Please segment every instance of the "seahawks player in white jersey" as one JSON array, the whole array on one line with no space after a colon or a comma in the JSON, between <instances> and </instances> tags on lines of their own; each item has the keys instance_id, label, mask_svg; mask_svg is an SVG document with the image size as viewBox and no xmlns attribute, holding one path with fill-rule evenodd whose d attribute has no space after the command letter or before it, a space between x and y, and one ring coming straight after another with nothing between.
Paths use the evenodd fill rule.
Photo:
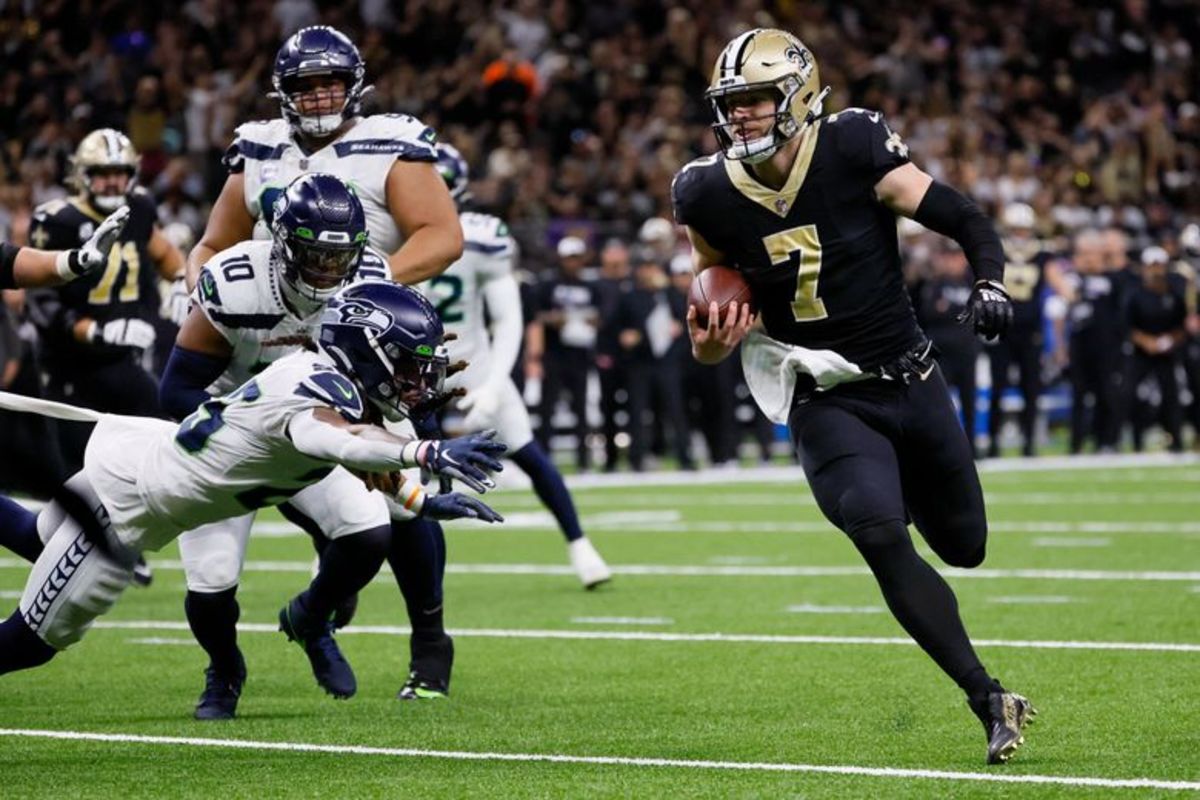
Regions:
<instances>
[{"instance_id":1,"label":"seahawks player in white jersey","mask_svg":"<svg viewBox=\"0 0 1200 800\"><path fill-rule=\"evenodd\" d=\"M177 418L187 416L213 397L229 392L313 336L325 302L344 282L387 278L384 256L366 246L365 216L357 197L336 177L315 172L296 179L275 202L272 240L243 242L217 255L202 269L194 308L181 330L159 388L163 406ZM200 719L224 719L233 716L247 670L236 641L237 587L254 516L252 512L184 533L179 544L189 587L185 607L191 628L210 657L205 688L195 712ZM297 494L280 507L284 515L311 532L318 532L324 549L329 541L388 526L391 516L410 521L414 516L402 508L389 509L384 497L344 470L334 470L327 478ZM320 684L337 697L354 693L350 669L316 670ZM330 637L308 648L309 657L337 650Z\"/></svg>"},{"instance_id":2,"label":"seahawks player in white jersey","mask_svg":"<svg viewBox=\"0 0 1200 800\"><path fill-rule=\"evenodd\" d=\"M387 282L365 282L342 291L323 314L316 352L300 351L279 360L233 393L207 402L179 425L164 420L107 415L19 397L26 407L58 406L49 413L92 413L98 421L87 448L84 469L69 480L63 493L38 518L47 545L32 570L17 611L0 625L0 674L38 666L81 638L96 618L109 610L132 579L132 564L142 550L162 548L183 530L271 505L320 480L338 466L380 474L418 465L481 490L493 485L488 474L502 468L495 458L504 448L487 435L442 441L405 441L370 423L385 418L395 421L439 392L446 368L442 328L431 306L416 291ZM334 606L344 595L366 584L383 561L387 530L348 537L359 545L338 555L347 562L338 576L322 574L281 612L281 628L303 642L322 636ZM460 496L455 515L498 521L498 516L479 501ZM400 497L415 494L409 505L424 512L432 507L418 487L400 486Z\"/></svg>"},{"instance_id":3,"label":"seahawks player in white jersey","mask_svg":"<svg viewBox=\"0 0 1200 800\"><path fill-rule=\"evenodd\" d=\"M462 254L462 239L452 200L434 169L436 132L411 116L400 114L360 115L362 99L371 87L364 85L365 65L355 45L345 36L327 25L303 28L287 40L276 56L273 75L274 96L280 100L282 119L247 123L239 127L224 160L230 174L210 216L205 233L188 258L188 282L194 286L200 267L219 251L250 237L267 238L273 200L297 175L317 171L333 174L351 186L364 204L372 244L387 254L392 275L396 281L412 285L439 273Z\"/></svg>"},{"instance_id":4,"label":"seahawks player in white jersey","mask_svg":"<svg viewBox=\"0 0 1200 800\"><path fill-rule=\"evenodd\" d=\"M585 588L591 589L611 579L611 571L581 528L574 505L560 473L533 437L528 411L510 376L520 348L523 325L519 288L512 270L517 248L503 220L490 215L465 210L459 214L464 234L464 256L443 273L418 287L434 303L448 332L455 335L448 343L451 359L468 361L467 370L450 378L449 385L467 390L457 407L466 414L460 424L467 431L495 428L509 448L510 457L529 476L540 499L554 515L568 543L569 560ZM437 144L438 169L457 203L464 204L469 200L467 162L452 145Z\"/></svg>"},{"instance_id":5,"label":"seahawks player in white jersey","mask_svg":"<svg viewBox=\"0 0 1200 800\"><path fill-rule=\"evenodd\" d=\"M336 176L353 188L364 206L371 243L386 253L393 280L412 285L440 273L462 254L462 234L453 201L433 166L435 132L410 116L390 114L361 116L362 99L371 87L365 85L365 65L356 47L345 35L325 25L303 28L284 42L275 59L272 82L282 119L241 125L225 159L230 174L211 212L203 237L188 257L188 284L194 286L201 267L215 254L253 236L266 236L273 207L270 199L298 175L319 170ZM442 586L446 546L439 525L414 523L408 536L395 536L388 559L406 601L412 627L410 675L400 697L444 696L448 688L454 647L444 628Z\"/></svg>"}]
</instances>

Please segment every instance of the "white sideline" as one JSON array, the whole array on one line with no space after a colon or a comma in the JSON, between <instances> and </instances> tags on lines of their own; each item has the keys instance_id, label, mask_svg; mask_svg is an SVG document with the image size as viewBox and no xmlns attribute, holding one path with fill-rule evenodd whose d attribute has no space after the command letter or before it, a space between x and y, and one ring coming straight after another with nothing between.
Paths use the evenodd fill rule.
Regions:
<instances>
[{"instance_id":1,"label":"white sideline","mask_svg":"<svg viewBox=\"0 0 1200 800\"><path fill-rule=\"evenodd\" d=\"M831 774L876 777L1115 788L1145 788L1187 791L1200 790L1200 782L1140 778L1122 779L1093 777L966 772L843 765L826 765L770 762L751 762L608 756L585 756L545 753L518 753L442 750L250 740L23 729L0 729L0 736L137 744L174 745L233 749L422 758L470 761L531 762L610 766L665 767L692 769Z\"/></svg>"},{"instance_id":2,"label":"white sideline","mask_svg":"<svg viewBox=\"0 0 1200 800\"><path fill-rule=\"evenodd\" d=\"M718 577L847 577L872 576L866 566L796 566L611 564L610 568L615 575L639 576ZM1141 571L1019 568L1015 569L963 569L946 567L938 571L944 576L959 579L1023 579L1046 580L1184 582L1200 582L1200 571ZM567 565L517 563L468 563L447 565L446 572L452 574L566 576L574 576L574 570ZM244 563L244 572L260 572L311 573L312 561L265 561L249 560ZM155 570L178 571L183 569L182 561L152 558L151 563ZM20 559L0 558L0 568L29 570L29 562ZM379 576L375 580L390 583L391 577Z\"/></svg>"},{"instance_id":3,"label":"white sideline","mask_svg":"<svg viewBox=\"0 0 1200 800\"><path fill-rule=\"evenodd\" d=\"M451 635L463 637L528 639L732 643L895 646L915 646L915 641L906 637L873 637L763 634L683 633L615 630L611 631L534 629L449 629ZM1138 651L1200 653L1200 644L1178 643L1076 641L973 639L974 646L1022 649L1107 651ZM187 622L143 620L98 620L94 627L100 629L129 630L160 630L189 631ZM352 625L341 630L338 635L409 635L410 629L403 626ZM238 631L249 633L278 633L278 624L238 623Z\"/></svg>"}]
</instances>

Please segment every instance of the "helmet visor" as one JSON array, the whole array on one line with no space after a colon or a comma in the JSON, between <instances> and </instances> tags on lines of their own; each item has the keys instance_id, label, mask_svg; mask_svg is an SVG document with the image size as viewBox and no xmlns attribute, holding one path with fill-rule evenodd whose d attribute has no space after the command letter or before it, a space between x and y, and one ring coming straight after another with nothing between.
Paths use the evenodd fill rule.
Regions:
<instances>
[{"instance_id":1,"label":"helmet visor","mask_svg":"<svg viewBox=\"0 0 1200 800\"><path fill-rule=\"evenodd\" d=\"M316 290L327 290L342 286L354 273L364 248L362 243L340 245L322 242L305 241L294 236L288 240L285 255L289 266L305 285Z\"/></svg>"}]
</instances>

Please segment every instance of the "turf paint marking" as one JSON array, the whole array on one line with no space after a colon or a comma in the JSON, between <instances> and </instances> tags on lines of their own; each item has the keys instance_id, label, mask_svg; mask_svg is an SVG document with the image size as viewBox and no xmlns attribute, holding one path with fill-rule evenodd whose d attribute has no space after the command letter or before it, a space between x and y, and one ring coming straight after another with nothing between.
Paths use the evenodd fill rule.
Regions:
<instances>
[{"instance_id":1,"label":"turf paint marking","mask_svg":"<svg viewBox=\"0 0 1200 800\"><path fill-rule=\"evenodd\" d=\"M988 602L998 604L1025 605L1057 605L1078 602L1077 598L1061 595L1018 595L1014 596L999 596L987 598Z\"/></svg>"},{"instance_id":2,"label":"turf paint marking","mask_svg":"<svg viewBox=\"0 0 1200 800\"><path fill-rule=\"evenodd\" d=\"M833 774L869 777L1003 783L1192 791L1200 790L1200 782L1162 780L1150 778L1106 778L1078 776L1031 775L874 767L767 762L750 762L607 756L581 756L565 754L438 750L234 739L138 735L134 734L18 729L0 729L0 736L132 744L157 745L411 758L426 758L465 761L532 762L569 764L767 772Z\"/></svg>"},{"instance_id":3,"label":"turf paint marking","mask_svg":"<svg viewBox=\"0 0 1200 800\"><path fill-rule=\"evenodd\" d=\"M907 637L870 637L760 634L682 633L613 630L609 631L534 629L451 629L450 634L464 637L526 639L733 643L894 646L915 646L915 642ZM1200 644L1182 643L1026 640L974 639L975 646L1023 649L1175 652L1200 653ZM187 622L143 620L135 621L99 620L94 625L100 629L129 630L189 631ZM410 628L400 626L384 626L352 625L340 630L339 634L408 636ZM278 625L274 623L238 623L239 632L278 634Z\"/></svg>"},{"instance_id":4,"label":"turf paint marking","mask_svg":"<svg viewBox=\"0 0 1200 800\"><path fill-rule=\"evenodd\" d=\"M604 624L627 625L669 625L674 624L674 619L665 617L632 617L610 616L577 616L569 618L572 623L583 624Z\"/></svg>"},{"instance_id":5,"label":"turf paint marking","mask_svg":"<svg viewBox=\"0 0 1200 800\"><path fill-rule=\"evenodd\" d=\"M632 576L731 577L868 577L872 574L866 566L822 566L682 565L628 564L610 566L614 574ZM1044 580L1178 582L1200 582L1200 571L1140 571L1061 569L969 569L945 568L938 571L944 576L959 579L1021 579ZM498 564L492 563L447 564L446 571L453 574L569 576L576 574L570 566L522 563ZM257 572L311 573L312 561L251 561L245 562L244 571ZM156 570L183 570L181 561L155 558L151 563ZM22 559L0 559L0 568L28 570L30 564ZM392 578L380 576L376 580L390 584Z\"/></svg>"},{"instance_id":6,"label":"turf paint marking","mask_svg":"<svg viewBox=\"0 0 1200 800\"><path fill-rule=\"evenodd\" d=\"M877 614L882 613L886 610L880 606L821 605L804 603L786 606L785 612L800 614Z\"/></svg>"},{"instance_id":7,"label":"turf paint marking","mask_svg":"<svg viewBox=\"0 0 1200 800\"><path fill-rule=\"evenodd\" d=\"M1036 547L1049 548L1102 548L1111 546L1112 539L1100 537L1092 538L1070 537L1037 537L1032 540L1032 545Z\"/></svg>"}]
</instances>

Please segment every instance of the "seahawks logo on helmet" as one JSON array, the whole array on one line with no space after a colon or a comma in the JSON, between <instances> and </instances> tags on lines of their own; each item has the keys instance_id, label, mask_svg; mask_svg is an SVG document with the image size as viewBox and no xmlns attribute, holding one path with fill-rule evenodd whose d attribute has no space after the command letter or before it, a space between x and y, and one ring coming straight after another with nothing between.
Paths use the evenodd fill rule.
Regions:
<instances>
[{"instance_id":1,"label":"seahawks logo on helmet","mask_svg":"<svg viewBox=\"0 0 1200 800\"><path fill-rule=\"evenodd\" d=\"M381 333L387 330L394 322L393 316L385 310L374 305L352 300L346 300L336 307L339 315L339 322L369 329L376 333Z\"/></svg>"}]
</instances>

